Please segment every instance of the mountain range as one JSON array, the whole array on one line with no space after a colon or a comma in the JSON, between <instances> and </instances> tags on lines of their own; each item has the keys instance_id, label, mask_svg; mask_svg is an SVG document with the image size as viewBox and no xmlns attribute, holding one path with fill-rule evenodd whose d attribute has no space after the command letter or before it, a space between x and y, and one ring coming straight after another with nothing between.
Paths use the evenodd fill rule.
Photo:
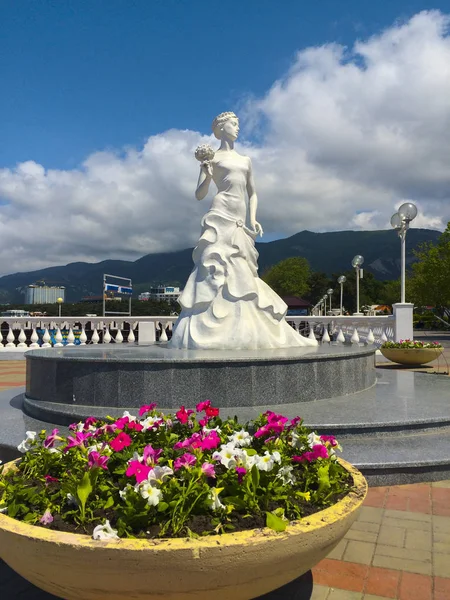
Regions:
<instances>
[{"instance_id":1,"label":"mountain range","mask_svg":"<svg viewBox=\"0 0 450 600\"><path fill-rule=\"evenodd\" d=\"M103 273L132 278L134 293L146 291L155 284L183 286L192 268L192 248L172 252L148 254L135 261L107 260L97 263L78 262L29 272L6 275L0 278L0 302L23 302L23 291L26 286L43 280L48 285L62 285L66 287L66 301L74 302L85 296L102 294ZM361 254L365 259L363 267L374 274L377 279L384 280L397 279L400 275L400 241L394 230L360 231L345 231L316 233L305 230L287 238L265 243L256 243L259 254L259 270L260 274L283 259L295 256L305 257L314 271L322 271L329 275L346 271L351 268L351 260L355 254ZM412 229L408 232L406 242L407 246L406 261L409 266L414 260L413 250L425 242L436 242L440 235L439 231L424 229Z\"/></svg>"}]
</instances>

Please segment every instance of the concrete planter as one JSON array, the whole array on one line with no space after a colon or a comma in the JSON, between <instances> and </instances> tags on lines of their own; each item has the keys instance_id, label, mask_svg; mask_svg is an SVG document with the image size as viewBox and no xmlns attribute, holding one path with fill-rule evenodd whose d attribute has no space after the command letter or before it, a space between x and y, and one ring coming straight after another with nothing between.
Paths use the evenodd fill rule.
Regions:
<instances>
[{"instance_id":1,"label":"concrete planter","mask_svg":"<svg viewBox=\"0 0 450 600\"><path fill-rule=\"evenodd\" d=\"M88 536L54 531L27 524L0 514L0 556L8 565L33 584L51 593L68 600L115 600L132 599L197 600L249 600L278 588L306 572L326 556L344 536L356 518L367 493L367 484L362 474L349 464L341 460L341 464L353 475L355 490L333 506L290 526L281 534L268 529L251 530L197 539L183 539L95 541Z\"/></svg>"},{"instance_id":2,"label":"concrete planter","mask_svg":"<svg viewBox=\"0 0 450 600\"><path fill-rule=\"evenodd\" d=\"M381 353L390 361L406 365L420 365L428 363L438 358L441 355L443 348L380 348Z\"/></svg>"}]
</instances>

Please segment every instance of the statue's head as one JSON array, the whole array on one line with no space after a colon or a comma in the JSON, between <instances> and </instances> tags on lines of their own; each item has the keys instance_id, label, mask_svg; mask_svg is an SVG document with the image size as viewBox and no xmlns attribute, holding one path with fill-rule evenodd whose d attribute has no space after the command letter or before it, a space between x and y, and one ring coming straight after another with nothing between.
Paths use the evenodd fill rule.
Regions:
<instances>
[{"instance_id":1,"label":"statue's head","mask_svg":"<svg viewBox=\"0 0 450 600\"><path fill-rule=\"evenodd\" d=\"M225 137L233 141L237 139L239 132L239 120L234 112L225 112L220 114L213 120L212 125L212 129L214 134L217 139L221 139Z\"/></svg>"}]
</instances>

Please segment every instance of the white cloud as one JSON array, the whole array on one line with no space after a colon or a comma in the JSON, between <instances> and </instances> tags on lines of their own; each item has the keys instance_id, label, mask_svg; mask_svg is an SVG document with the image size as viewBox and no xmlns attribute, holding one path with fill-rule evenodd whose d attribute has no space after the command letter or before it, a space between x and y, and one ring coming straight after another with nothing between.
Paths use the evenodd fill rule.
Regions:
<instances>
[{"instance_id":1,"label":"white cloud","mask_svg":"<svg viewBox=\"0 0 450 600\"><path fill-rule=\"evenodd\" d=\"M244 131L258 133L259 144L245 143L239 148L253 158L259 199L259 219L267 233L276 232L288 235L307 228L317 231L387 227L395 206L407 199L417 203L420 211L414 226L442 228L450 218L450 55L449 18L436 11L421 13L347 49L333 44L299 51L289 72L262 97L249 101L244 108ZM208 200L198 203L193 194L199 169L192 152L197 145L214 140L193 131L171 130L149 138L142 149L129 148L119 153L103 152L90 155L78 170L48 170L30 160L12 169L0 169L0 267L0 274L81 260L95 261L111 257L133 259L147 253L179 249L194 244L200 230L199 220L207 208Z\"/></svg>"}]
</instances>

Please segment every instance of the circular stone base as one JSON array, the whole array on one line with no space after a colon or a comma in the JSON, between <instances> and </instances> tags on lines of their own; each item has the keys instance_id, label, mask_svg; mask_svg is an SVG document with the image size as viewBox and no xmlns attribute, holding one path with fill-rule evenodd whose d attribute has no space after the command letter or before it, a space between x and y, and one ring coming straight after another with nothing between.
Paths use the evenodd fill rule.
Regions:
<instances>
[{"instance_id":1,"label":"circular stone base","mask_svg":"<svg viewBox=\"0 0 450 600\"><path fill-rule=\"evenodd\" d=\"M26 353L26 397L35 401L99 407L134 407L155 402L162 408L175 408L183 405L192 407L201 400L209 399L217 407L255 406L305 402L351 394L367 389L375 384L374 348L325 345L314 348L298 348L249 351L193 351L169 349L163 345L137 346L101 346L69 347L30 351Z\"/></svg>"}]
</instances>

